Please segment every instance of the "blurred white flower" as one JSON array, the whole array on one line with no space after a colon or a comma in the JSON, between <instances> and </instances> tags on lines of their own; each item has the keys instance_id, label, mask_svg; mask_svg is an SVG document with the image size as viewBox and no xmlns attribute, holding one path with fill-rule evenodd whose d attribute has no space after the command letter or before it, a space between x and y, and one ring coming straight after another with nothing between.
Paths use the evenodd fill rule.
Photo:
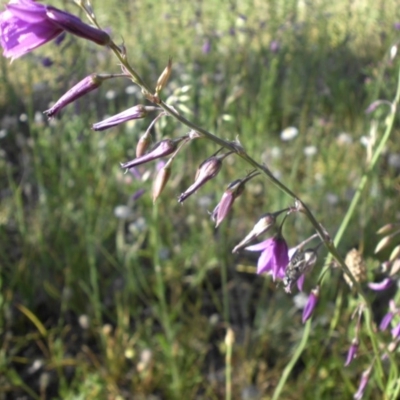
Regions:
<instances>
[{"instance_id":1,"label":"blurred white flower","mask_svg":"<svg viewBox=\"0 0 400 400\"><path fill-rule=\"evenodd\" d=\"M289 141L293 139L299 134L299 130L295 127L287 127L282 131L280 136L282 141Z\"/></svg>"},{"instance_id":2,"label":"blurred white flower","mask_svg":"<svg viewBox=\"0 0 400 400\"><path fill-rule=\"evenodd\" d=\"M308 157L310 157L316 154L317 154L317 148L318 147L310 145L312 146L306 146L303 151L305 156Z\"/></svg>"}]
</instances>

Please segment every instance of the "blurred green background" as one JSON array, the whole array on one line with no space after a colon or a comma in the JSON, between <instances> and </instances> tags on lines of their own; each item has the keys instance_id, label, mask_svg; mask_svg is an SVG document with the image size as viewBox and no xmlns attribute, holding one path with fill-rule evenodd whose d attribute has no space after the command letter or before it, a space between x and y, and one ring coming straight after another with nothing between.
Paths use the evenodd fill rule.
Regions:
<instances>
[{"instance_id":1,"label":"blurred green background","mask_svg":"<svg viewBox=\"0 0 400 400\"><path fill-rule=\"evenodd\" d=\"M227 399L225 376L231 376L232 399L269 399L302 336L300 294L288 295L268 277L255 275L256 253L231 254L231 249L247 234L261 215L289 206L292 201L261 177L250 182L226 221L216 231L209 216L229 182L251 171L240 159L229 156L220 175L180 206L176 197L192 183L198 164L218 149L202 139L187 145L174 164L171 181L153 208L150 189L156 169L155 162L139 168L140 177L124 173L118 163L134 158L137 140L152 120L148 118L102 132L90 131L91 124L134 105L146 104L139 90L125 79L108 80L96 91L64 109L58 118L48 122L41 113L77 82L90 73L119 73L118 63L109 50L68 35L61 44L51 43L12 63L1 57L0 94L0 399ZM334 236L368 160L368 147L384 132L386 105L366 116L365 109L376 99L393 99L399 60L390 58L390 50L400 38L400 11L397 0L328 0L156 1L92 1L100 26L109 30L116 43L124 43L132 66L152 87L171 56L173 60L173 74L163 96L189 119L226 140L238 137L251 156L262 161L310 206L318 219ZM320 298L306 348L284 388L281 399L318 399L351 398L357 387L360 374L368 365L368 354L361 354L347 369L342 366L355 329L350 319L355 300L338 271L334 271ZM365 252L371 280L380 261L373 254L378 227L397 218L400 162L400 147L397 128L339 248L343 254L355 246ZM312 228L301 215L287 220L283 233L291 247L313 234ZM156 139L184 135L188 130L168 117L157 124L153 132ZM305 283L306 293L314 287L326 253L321 249L319 265ZM282 140L282 131L294 126L299 133L293 140ZM79 14L69 1L51 3ZM230 328L234 333L233 349L228 334ZM380 396L371 385L370 396Z\"/></svg>"}]
</instances>

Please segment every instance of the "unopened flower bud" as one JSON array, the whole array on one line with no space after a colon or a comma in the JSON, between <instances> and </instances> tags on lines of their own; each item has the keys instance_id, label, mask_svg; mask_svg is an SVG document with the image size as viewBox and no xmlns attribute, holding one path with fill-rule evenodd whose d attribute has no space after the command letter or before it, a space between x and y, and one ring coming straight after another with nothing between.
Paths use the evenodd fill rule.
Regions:
<instances>
[{"instance_id":1,"label":"unopened flower bud","mask_svg":"<svg viewBox=\"0 0 400 400\"><path fill-rule=\"evenodd\" d=\"M388 233L394 229L399 224L389 223L379 229L376 233L379 234L379 235Z\"/></svg>"},{"instance_id":2,"label":"unopened flower bud","mask_svg":"<svg viewBox=\"0 0 400 400\"><path fill-rule=\"evenodd\" d=\"M356 358L359 345L357 339L353 339L352 343L348 351L346 361L344 365L345 367L349 365L352 361L355 357Z\"/></svg>"},{"instance_id":3,"label":"unopened flower bud","mask_svg":"<svg viewBox=\"0 0 400 400\"><path fill-rule=\"evenodd\" d=\"M50 120L54 116L63 108L67 105L88 93L98 88L106 78L96 74L91 74L82 80L70 89L49 109L44 112Z\"/></svg>"},{"instance_id":4,"label":"unopened flower bud","mask_svg":"<svg viewBox=\"0 0 400 400\"><path fill-rule=\"evenodd\" d=\"M400 245L397 245L392 251L390 255L389 260L392 261L398 259L400 255Z\"/></svg>"},{"instance_id":5,"label":"unopened flower bud","mask_svg":"<svg viewBox=\"0 0 400 400\"><path fill-rule=\"evenodd\" d=\"M172 71L172 61L173 60L169 59L168 64L158 79L156 87L156 94L160 93L161 91L166 85L168 81Z\"/></svg>"},{"instance_id":6,"label":"unopened flower bud","mask_svg":"<svg viewBox=\"0 0 400 400\"><path fill-rule=\"evenodd\" d=\"M151 136L149 132L147 132L141 136L137 144L136 149L136 157L140 157L144 155L146 152L148 148L151 143Z\"/></svg>"},{"instance_id":7,"label":"unopened flower bud","mask_svg":"<svg viewBox=\"0 0 400 400\"><path fill-rule=\"evenodd\" d=\"M382 250L382 249L386 247L391 243L392 239L392 234L381 239L377 245L375 249L375 254Z\"/></svg>"},{"instance_id":8,"label":"unopened flower bud","mask_svg":"<svg viewBox=\"0 0 400 400\"><path fill-rule=\"evenodd\" d=\"M239 179L234 181L229 184L220 201L215 208L211 214L211 217L214 222L216 222L216 226L217 228L229 212L236 198L237 198L244 192L246 182L253 177L260 173L254 171L249 174L243 179Z\"/></svg>"},{"instance_id":9,"label":"unopened flower bud","mask_svg":"<svg viewBox=\"0 0 400 400\"><path fill-rule=\"evenodd\" d=\"M379 326L379 329L382 331L386 330L390 324L394 316L395 315L391 312L388 312L383 318Z\"/></svg>"},{"instance_id":10,"label":"unopened flower bud","mask_svg":"<svg viewBox=\"0 0 400 400\"><path fill-rule=\"evenodd\" d=\"M263 233L264 233L274 226L276 221L276 213L265 213L254 226L250 232L239 244L235 246L232 252L234 253L238 251L242 247L243 247Z\"/></svg>"},{"instance_id":11,"label":"unopened flower bud","mask_svg":"<svg viewBox=\"0 0 400 400\"><path fill-rule=\"evenodd\" d=\"M165 139L157 143L150 152L142 156L130 161L125 163L121 163L121 168L131 168L154 160L163 157L167 156L173 153L177 149L179 142L186 139L188 137L184 136L177 139Z\"/></svg>"},{"instance_id":12,"label":"unopened flower bud","mask_svg":"<svg viewBox=\"0 0 400 400\"><path fill-rule=\"evenodd\" d=\"M303 308L302 322L305 323L311 316L318 302L319 294L319 286L316 287L316 288L312 290L310 294L306 305L304 309Z\"/></svg>"},{"instance_id":13,"label":"unopened flower bud","mask_svg":"<svg viewBox=\"0 0 400 400\"><path fill-rule=\"evenodd\" d=\"M368 369L363 372L361 378L359 386L357 392L354 394L353 399L356 400L361 400L363 396L367 385L369 380L370 375L372 368L372 366L371 365Z\"/></svg>"},{"instance_id":14,"label":"unopened flower bud","mask_svg":"<svg viewBox=\"0 0 400 400\"><path fill-rule=\"evenodd\" d=\"M167 164L162 168L159 170L157 175L154 181L153 188L152 196L153 200L153 204L155 202L162 192L171 175L171 166Z\"/></svg>"},{"instance_id":15,"label":"unopened flower bud","mask_svg":"<svg viewBox=\"0 0 400 400\"><path fill-rule=\"evenodd\" d=\"M110 37L106 32L86 24L76 17L75 16L51 6L46 6L46 14L47 18L64 30L71 33L75 35L94 42L100 45L106 45L110 43Z\"/></svg>"},{"instance_id":16,"label":"unopened flower bud","mask_svg":"<svg viewBox=\"0 0 400 400\"><path fill-rule=\"evenodd\" d=\"M96 131L101 131L115 126L133 119L139 119L144 118L147 114L147 109L142 105L137 105L126 110L120 113L92 125L92 129Z\"/></svg>"},{"instance_id":17,"label":"unopened flower bud","mask_svg":"<svg viewBox=\"0 0 400 400\"><path fill-rule=\"evenodd\" d=\"M196 173L195 182L183 193L178 197L178 202L182 203L184 201L192 194L208 181L216 176L219 172L222 166L222 160L233 152L229 152L221 155L216 155L212 156L204 161L199 167Z\"/></svg>"}]
</instances>

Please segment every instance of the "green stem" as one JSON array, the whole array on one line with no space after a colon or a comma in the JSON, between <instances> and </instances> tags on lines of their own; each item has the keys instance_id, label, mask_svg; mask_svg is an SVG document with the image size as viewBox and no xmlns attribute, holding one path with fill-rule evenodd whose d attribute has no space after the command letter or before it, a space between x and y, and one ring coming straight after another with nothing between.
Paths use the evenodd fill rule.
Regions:
<instances>
[{"instance_id":1,"label":"green stem","mask_svg":"<svg viewBox=\"0 0 400 400\"><path fill-rule=\"evenodd\" d=\"M278 399L289 376L295 365L305 348L307 343L311 328L311 320L308 320L305 325L301 342L298 345L295 352L292 357L290 361L286 366L282 374L278 384L275 390L273 395L272 400L276 400Z\"/></svg>"},{"instance_id":2,"label":"green stem","mask_svg":"<svg viewBox=\"0 0 400 400\"><path fill-rule=\"evenodd\" d=\"M169 317L166 297L165 293L166 291L161 266L159 254L160 247L159 240L159 221L158 206L156 202L153 206L152 236L153 248L153 260L156 282L156 291L160 307L160 319L170 347L168 357L172 375L173 393L179 398L181 391L181 385L179 373L173 350L174 342L174 336Z\"/></svg>"}]
</instances>

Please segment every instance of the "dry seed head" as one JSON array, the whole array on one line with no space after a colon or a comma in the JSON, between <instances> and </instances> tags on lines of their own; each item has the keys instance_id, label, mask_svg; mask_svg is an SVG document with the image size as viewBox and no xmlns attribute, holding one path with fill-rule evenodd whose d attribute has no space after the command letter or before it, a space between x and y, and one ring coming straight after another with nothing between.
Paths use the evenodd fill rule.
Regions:
<instances>
[{"instance_id":1,"label":"dry seed head","mask_svg":"<svg viewBox=\"0 0 400 400\"><path fill-rule=\"evenodd\" d=\"M365 263L361 254L358 250L354 248L346 254L345 262L347 266L354 278L357 282L361 282L366 280L366 268ZM350 287L354 286L351 280L345 273L344 275L345 280Z\"/></svg>"}]
</instances>

